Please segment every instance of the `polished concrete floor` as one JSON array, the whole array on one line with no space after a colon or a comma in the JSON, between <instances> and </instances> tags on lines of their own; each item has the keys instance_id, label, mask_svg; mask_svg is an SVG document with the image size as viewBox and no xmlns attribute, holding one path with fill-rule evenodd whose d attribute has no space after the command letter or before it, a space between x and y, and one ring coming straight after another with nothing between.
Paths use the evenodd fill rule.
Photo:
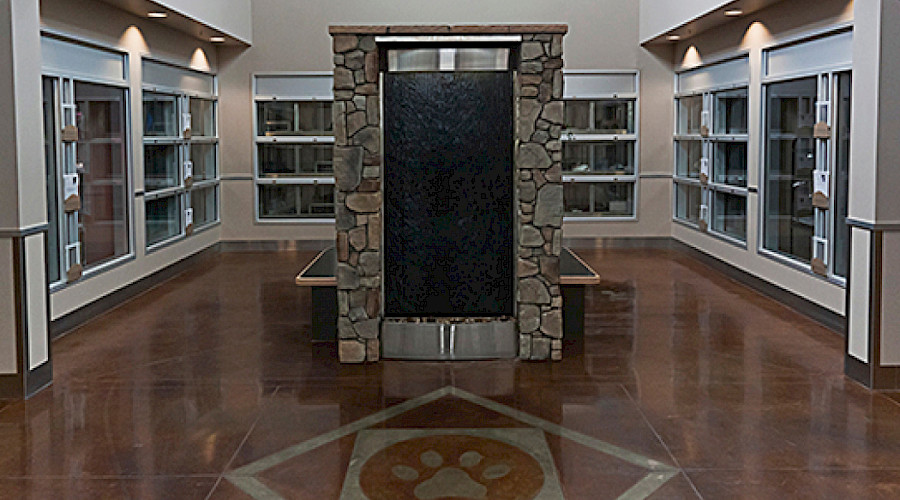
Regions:
<instances>
[{"instance_id":1,"label":"polished concrete floor","mask_svg":"<svg viewBox=\"0 0 900 500\"><path fill-rule=\"evenodd\" d=\"M672 250L627 250L579 251L602 275L604 284L588 289L585 341L559 363L488 362L446 363L385 362L366 366L339 366L332 348L310 346L310 293L293 286L293 276L314 253L223 253L53 343L54 385L26 402L0 402L0 498L362 498L508 498L631 499L900 498L900 404L895 397L870 392L842 376L842 337Z\"/></svg>"}]
</instances>

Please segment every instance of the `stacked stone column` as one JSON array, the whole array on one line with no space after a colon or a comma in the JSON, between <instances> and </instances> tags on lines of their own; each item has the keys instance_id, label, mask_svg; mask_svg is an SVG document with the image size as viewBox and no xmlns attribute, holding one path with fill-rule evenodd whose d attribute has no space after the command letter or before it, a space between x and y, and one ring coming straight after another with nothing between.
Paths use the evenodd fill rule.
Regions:
<instances>
[{"instance_id":1,"label":"stacked stone column","mask_svg":"<svg viewBox=\"0 0 900 500\"><path fill-rule=\"evenodd\" d=\"M337 266L339 358L345 364L379 360L381 274L381 211L382 203L380 146L381 142L379 91L378 86L378 58L374 37L367 35L337 35L333 37L334 53L334 99L333 112L335 143L334 152Z\"/></svg>"},{"instance_id":2,"label":"stacked stone column","mask_svg":"<svg viewBox=\"0 0 900 500\"><path fill-rule=\"evenodd\" d=\"M559 280L559 260L562 242L563 195L560 137L564 119L564 108L562 98L562 34L524 35L520 53L518 81L518 148L517 155L519 236L517 272L518 278L518 326L520 334L519 355L521 359L541 360L548 359L558 360L562 358L562 298Z\"/></svg>"}]
</instances>

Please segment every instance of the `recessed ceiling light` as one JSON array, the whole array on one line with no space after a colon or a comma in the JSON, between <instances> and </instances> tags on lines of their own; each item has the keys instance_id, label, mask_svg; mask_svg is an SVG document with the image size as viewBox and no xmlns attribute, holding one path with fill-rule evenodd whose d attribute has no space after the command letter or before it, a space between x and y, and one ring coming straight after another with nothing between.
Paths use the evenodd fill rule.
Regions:
<instances>
[{"instance_id":1,"label":"recessed ceiling light","mask_svg":"<svg viewBox=\"0 0 900 500\"><path fill-rule=\"evenodd\" d=\"M150 18L167 18L168 14L164 12L148 12L147 16Z\"/></svg>"},{"instance_id":2,"label":"recessed ceiling light","mask_svg":"<svg viewBox=\"0 0 900 500\"><path fill-rule=\"evenodd\" d=\"M731 17L735 17L743 15L743 10L739 9L729 9L731 10L726 10L724 13L725 16Z\"/></svg>"},{"instance_id":3,"label":"recessed ceiling light","mask_svg":"<svg viewBox=\"0 0 900 500\"><path fill-rule=\"evenodd\" d=\"M221 36L214 36L209 38L210 42L217 43L221 43L225 42L225 37Z\"/></svg>"},{"instance_id":4,"label":"recessed ceiling light","mask_svg":"<svg viewBox=\"0 0 900 500\"><path fill-rule=\"evenodd\" d=\"M681 39L681 36L679 35L667 35L666 38L669 41L677 41Z\"/></svg>"}]
</instances>

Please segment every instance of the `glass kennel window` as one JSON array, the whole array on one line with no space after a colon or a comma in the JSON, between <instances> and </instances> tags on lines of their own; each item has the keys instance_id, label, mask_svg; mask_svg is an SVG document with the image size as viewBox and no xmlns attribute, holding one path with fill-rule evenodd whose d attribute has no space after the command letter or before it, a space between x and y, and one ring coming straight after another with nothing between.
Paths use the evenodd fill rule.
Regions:
<instances>
[{"instance_id":1,"label":"glass kennel window","mask_svg":"<svg viewBox=\"0 0 900 500\"><path fill-rule=\"evenodd\" d=\"M564 73L565 105L565 124L562 136L564 202L566 221L584 217L592 219L602 218L631 219L636 218L638 163L636 154L638 141L638 73L632 72L577 71Z\"/></svg>"},{"instance_id":2,"label":"glass kennel window","mask_svg":"<svg viewBox=\"0 0 900 500\"><path fill-rule=\"evenodd\" d=\"M143 96L142 100L143 122L145 220L145 246L150 249L189 235L198 229L210 226L219 220L218 197L219 184L216 83L215 76L146 59L142 63L143 79Z\"/></svg>"},{"instance_id":3,"label":"glass kennel window","mask_svg":"<svg viewBox=\"0 0 900 500\"><path fill-rule=\"evenodd\" d=\"M129 104L127 58L124 54L47 36L41 38L43 80L42 85L45 162L48 192L48 280L51 287L78 280L85 273L97 272L133 254L131 220L132 215L128 116Z\"/></svg>"},{"instance_id":4,"label":"glass kennel window","mask_svg":"<svg viewBox=\"0 0 900 500\"><path fill-rule=\"evenodd\" d=\"M748 109L749 62L746 56L679 73L676 78L677 93L675 99L674 174L675 192L673 214L675 220L702 231L742 244L747 239Z\"/></svg>"},{"instance_id":5,"label":"glass kennel window","mask_svg":"<svg viewBox=\"0 0 900 500\"><path fill-rule=\"evenodd\" d=\"M850 141L852 42L852 31L846 31L768 50L763 53L764 70L763 91L765 105L762 204L762 252L790 264L806 266L813 272L843 284L846 280L849 255L849 228L846 224Z\"/></svg>"},{"instance_id":6,"label":"glass kennel window","mask_svg":"<svg viewBox=\"0 0 900 500\"><path fill-rule=\"evenodd\" d=\"M256 217L260 221L318 220L331 222L334 216L333 135L332 110L332 73L256 74L254 78L255 145L254 156L255 160L254 179L256 194Z\"/></svg>"}]
</instances>

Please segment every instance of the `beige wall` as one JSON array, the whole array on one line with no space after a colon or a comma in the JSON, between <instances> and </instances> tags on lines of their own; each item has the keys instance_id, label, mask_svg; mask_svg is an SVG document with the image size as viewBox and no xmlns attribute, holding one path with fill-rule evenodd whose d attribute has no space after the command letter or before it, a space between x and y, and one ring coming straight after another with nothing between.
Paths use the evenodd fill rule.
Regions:
<instances>
[{"instance_id":1,"label":"beige wall","mask_svg":"<svg viewBox=\"0 0 900 500\"><path fill-rule=\"evenodd\" d=\"M469 0L423 4L409 1L373 2L358 0L323 2L287 0L252 1L254 44L248 49L222 48L220 77L223 157L223 240L334 239L333 227L319 223L293 224L254 223L252 149L253 145L251 80L253 73L283 71L330 71L332 67L331 39L327 31L331 24L418 24L567 23L571 29L565 39L564 54L566 69L637 69L641 71L641 170L645 173L671 173L671 147L665 146L671 135L672 113L672 83L670 66L671 48L665 48L660 55L649 52L638 44L638 3L609 0L528 0L516 2L514 9L509 2L496 0ZM639 184L638 222L614 222L566 223L565 237L664 236L670 235L670 188L666 179L645 179Z\"/></svg>"},{"instance_id":2,"label":"beige wall","mask_svg":"<svg viewBox=\"0 0 900 500\"><path fill-rule=\"evenodd\" d=\"M217 67L217 52L213 46L148 19L139 18L96 0L41 0L41 24L44 29L85 42L93 43L127 53L129 64L131 108L131 126L132 187L135 192L143 190L143 153L141 89L141 57L149 57L185 67L215 72ZM100 272L87 272L81 280L51 292L51 319L55 319L157 271L218 242L220 238L220 227L216 226L149 253L145 249L145 225L143 197L134 197L130 210L132 215L134 255L114 268Z\"/></svg>"},{"instance_id":3,"label":"beige wall","mask_svg":"<svg viewBox=\"0 0 900 500\"><path fill-rule=\"evenodd\" d=\"M692 67L739 54L747 54L750 60L749 115L749 137L748 186L760 187L762 164L761 156L762 104L760 80L762 72L762 49L853 20L853 0L799 0L790 2L782 2L681 42L676 46L675 65L682 68ZM845 295L843 287L825 280L805 270L796 269L758 253L760 222L760 197L758 193L750 193L748 199L747 249L739 247L679 224L674 224L672 233L675 238L774 284L804 297L815 303L840 314L845 314Z\"/></svg>"},{"instance_id":4,"label":"beige wall","mask_svg":"<svg viewBox=\"0 0 900 500\"><path fill-rule=\"evenodd\" d=\"M151 0L155 3L182 14L246 43L252 43L251 12L251 0Z\"/></svg>"},{"instance_id":5,"label":"beige wall","mask_svg":"<svg viewBox=\"0 0 900 500\"><path fill-rule=\"evenodd\" d=\"M47 220L43 172L43 154L41 121L33 119L36 113L39 117L41 106L40 83L40 47L38 35L35 31L38 21L37 1L33 0L5 0L0 3L0 61L4 70L0 82L0 109L4 109L4 116L0 120L0 151L4 152L0 161L0 175L5 181L0 184L0 230L12 230L44 224Z\"/></svg>"},{"instance_id":6,"label":"beige wall","mask_svg":"<svg viewBox=\"0 0 900 500\"><path fill-rule=\"evenodd\" d=\"M718 0L681 0L677 1L667 0L640 0L640 21L639 34L641 42L645 42L699 17L709 12L734 2Z\"/></svg>"}]
</instances>

